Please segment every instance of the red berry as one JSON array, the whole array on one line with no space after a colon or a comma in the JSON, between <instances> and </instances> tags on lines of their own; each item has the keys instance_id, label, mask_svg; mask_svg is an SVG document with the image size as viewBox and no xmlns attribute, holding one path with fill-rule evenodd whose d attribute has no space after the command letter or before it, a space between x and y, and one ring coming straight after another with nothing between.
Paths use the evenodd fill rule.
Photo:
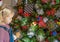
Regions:
<instances>
[{"instance_id":1,"label":"red berry","mask_svg":"<svg viewBox=\"0 0 60 42\"><path fill-rule=\"evenodd\" d=\"M40 16L40 20L44 19L42 18L44 17Z\"/></svg>"},{"instance_id":2,"label":"red berry","mask_svg":"<svg viewBox=\"0 0 60 42\"><path fill-rule=\"evenodd\" d=\"M47 3L49 1L47 0L41 0L43 4L44 3Z\"/></svg>"},{"instance_id":3,"label":"red berry","mask_svg":"<svg viewBox=\"0 0 60 42\"><path fill-rule=\"evenodd\" d=\"M50 35L52 35L52 32L50 30Z\"/></svg>"},{"instance_id":4,"label":"red berry","mask_svg":"<svg viewBox=\"0 0 60 42\"><path fill-rule=\"evenodd\" d=\"M23 14L23 9L21 7L18 11L19 14Z\"/></svg>"},{"instance_id":5,"label":"red berry","mask_svg":"<svg viewBox=\"0 0 60 42\"><path fill-rule=\"evenodd\" d=\"M48 38L47 40L46 38L45 42L49 42Z\"/></svg>"},{"instance_id":6,"label":"red berry","mask_svg":"<svg viewBox=\"0 0 60 42\"><path fill-rule=\"evenodd\" d=\"M57 39L60 40L60 37Z\"/></svg>"},{"instance_id":7,"label":"red berry","mask_svg":"<svg viewBox=\"0 0 60 42\"><path fill-rule=\"evenodd\" d=\"M27 13L22 14L26 17L29 17L30 15L30 14L26 12Z\"/></svg>"},{"instance_id":8,"label":"red berry","mask_svg":"<svg viewBox=\"0 0 60 42\"><path fill-rule=\"evenodd\" d=\"M40 20L38 24L40 27L46 27L46 24L42 21L44 20Z\"/></svg>"},{"instance_id":9,"label":"red berry","mask_svg":"<svg viewBox=\"0 0 60 42\"><path fill-rule=\"evenodd\" d=\"M60 32L57 33L60 34Z\"/></svg>"},{"instance_id":10,"label":"red berry","mask_svg":"<svg viewBox=\"0 0 60 42\"><path fill-rule=\"evenodd\" d=\"M52 16L54 16L55 10L54 8L50 10Z\"/></svg>"},{"instance_id":11,"label":"red berry","mask_svg":"<svg viewBox=\"0 0 60 42\"><path fill-rule=\"evenodd\" d=\"M50 10L46 11L46 13L49 17L51 15L50 11L48 11Z\"/></svg>"},{"instance_id":12,"label":"red berry","mask_svg":"<svg viewBox=\"0 0 60 42\"><path fill-rule=\"evenodd\" d=\"M52 0L52 4L55 5L56 4L56 0Z\"/></svg>"},{"instance_id":13,"label":"red berry","mask_svg":"<svg viewBox=\"0 0 60 42\"><path fill-rule=\"evenodd\" d=\"M27 29L27 26L22 26L22 29L25 30Z\"/></svg>"},{"instance_id":14,"label":"red berry","mask_svg":"<svg viewBox=\"0 0 60 42\"><path fill-rule=\"evenodd\" d=\"M55 21L55 23L59 21L57 19L53 21Z\"/></svg>"}]
</instances>

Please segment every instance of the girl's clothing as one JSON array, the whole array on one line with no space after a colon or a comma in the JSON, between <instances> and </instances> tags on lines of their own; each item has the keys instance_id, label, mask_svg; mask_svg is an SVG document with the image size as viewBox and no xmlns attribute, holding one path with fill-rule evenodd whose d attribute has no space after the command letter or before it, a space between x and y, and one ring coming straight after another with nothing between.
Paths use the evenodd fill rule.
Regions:
<instances>
[{"instance_id":1,"label":"girl's clothing","mask_svg":"<svg viewBox=\"0 0 60 42\"><path fill-rule=\"evenodd\" d=\"M7 31L0 27L0 42L10 42L9 39L10 39L9 34ZM0 25L0 26L4 26L8 28L9 30L10 26L8 25Z\"/></svg>"}]
</instances>

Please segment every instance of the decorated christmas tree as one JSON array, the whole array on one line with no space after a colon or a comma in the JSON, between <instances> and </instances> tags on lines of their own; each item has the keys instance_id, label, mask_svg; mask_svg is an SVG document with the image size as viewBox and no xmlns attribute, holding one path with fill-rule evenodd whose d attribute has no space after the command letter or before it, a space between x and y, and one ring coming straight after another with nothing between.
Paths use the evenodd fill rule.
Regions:
<instances>
[{"instance_id":1,"label":"decorated christmas tree","mask_svg":"<svg viewBox=\"0 0 60 42\"><path fill-rule=\"evenodd\" d=\"M20 34L20 36L18 38L18 42L60 42L60 0L21 0L20 2L19 0L16 6L14 6L15 11L16 10L17 11L15 17L14 16L13 20L10 25L12 26L10 27L12 27L15 34L15 36L17 32L18 35L17 36ZM18 32L19 32L20 33L18 33Z\"/></svg>"}]
</instances>

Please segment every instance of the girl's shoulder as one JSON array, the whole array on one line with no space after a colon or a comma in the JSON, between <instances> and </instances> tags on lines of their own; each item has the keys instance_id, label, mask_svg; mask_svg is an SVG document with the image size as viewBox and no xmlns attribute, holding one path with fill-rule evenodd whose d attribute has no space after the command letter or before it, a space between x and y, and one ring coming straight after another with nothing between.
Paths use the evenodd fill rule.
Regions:
<instances>
[{"instance_id":1,"label":"girl's shoulder","mask_svg":"<svg viewBox=\"0 0 60 42\"><path fill-rule=\"evenodd\" d=\"M6 24L7 25L0 25L0 26L8 28L9 30L10 26ZM1 28L2 27L0 27L0 28Z\"/></svg>"}]
</instances>

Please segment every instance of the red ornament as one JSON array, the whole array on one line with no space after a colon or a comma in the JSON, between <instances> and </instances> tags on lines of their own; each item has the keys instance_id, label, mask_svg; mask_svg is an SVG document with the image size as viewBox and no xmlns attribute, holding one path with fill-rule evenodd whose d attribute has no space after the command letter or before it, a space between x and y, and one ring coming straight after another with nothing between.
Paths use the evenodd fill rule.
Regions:
<instances>
[{"instance_id":1,"label":"red ornament","mask_svg":"<svg viewBox=\"0 0 60 42\"><path fill-rule=\"evenodd\" d=\"M24 30L27 30L27 26L22 26L23 31Z\"/></svg>"},{"instance_id":2,"label":"red ornament","mask_svg":"<svg viewBox=\"0 0 60 42\"><path fill-rule=\"evenodd\" d=\"M37 24L37 22L35 21L32 23Z\"/></svg>"},{"instance_id":3,"label":"red ornament","mask_svg":"<svg viewBox=\"0 0 60 42\"><path fill-rule=\"evenodd\" d=\"M50 10L47 10L46 13L49 17L51 13L50 14Z\"/></svg>"},{"instance_id":4,"label":"red ornament","mask_svg":"<svg viewBox=\"0 0 60 42\"><path fill-rule=\"evenodd\" d=\"M43 17L41 16L39 16L41 21L42 19L43 21Z\"/></svg>"},{"instance_id":5,"label":"red ornament","mask_svg":"<svg viewBox=\"0 0 60 42\"><path fill-rule=\"evenodd\" d=\"M51 10L47 10L46 13L49 17L51 15L54 16L56 10L53 8Z\"/></svg>"},{"instance_id":6,"label":"red ornament","mask_svg":"<svg viewBox=\"0 0 60 42\"><path fill-rule=\"evenodd\" d=\"M50 31L50 35L52 35L52 31Z\"/></svg>"},{"instance_id":7,"label":"red ornament","mask_svg":"<svg viewBox=\"0 0 60 42\"><path fill-rule=\"evenodd\" d=\"M30 15L30 14L26 12L23 14L25 17L29 17Z\"/></svg>"},{"instance_id":8,"label":"red ornament","mask_svg":"<svg viewBox=\"0 0 60 42\"><path fill-rule=\"evenodd\" d=\"M41 0L43 4L44 3L46 3L50 0Z\"/></svg>"},{"instance_id":9,"label":"red ornament","mask_svg":"<svg viewBox=\"0 0 60 42\"><path fill-rule=\"evenodd\" d=\"M47 40L46 38L45 42L49 42L48 38Z\"/></svg>"},{"instance_id":10,"label":"red ornament","mask_svg":"<svg viewBox=\"0 0 60 42\"><path fill-rule=\"evenodd\" d=\"M60 32L57 33L60 34Z\"/></svg>"},{"instance_id":11,"label":"red ornament","mask_svg":"<svg viewBox=\"0 0 60 42\"><path fill-rule=\"evenodd\" d=\"M56 10L54 8L50 10L52 16L54 16Z\"/></svg>"},{"instance_id":12,"label":"red ornament","mask_svg":"<svg viewBox=\"0 0 60 42\"><path fill-rule=\"evenodd\" d=\"M52 5L55 5L56 4L56 0L52 0Z\"/></svg>"},{"instance_id":13,"label":"red ornament","mask_svg":"<svg viewBox=\"0 0 60 42\"><path fill-rule=\"evenodd\" d=\"M56 19L53 21L56 23L59 21Z\"/></svg>"},{"instance_id":14,"label":"red ornament","mask_svg":"<svg viewBox=\"0 0 60 42\"><path fill-rule=\"evenodd\" d=\"M20 8L18 11L19 14L23 14L23 8Z\"/></svg>"},{"instance_id":15,"label":"red ornament","mask_svg":"<svg viewBox=\"0 0 60 42\"><path fill-rule=\"evenodd\" d=\"M43 17L41 16L36 16L36 17L38 21L43 20Z\"/></svg>"},{"instance_id":16,"label":"red ornament","mask_svg":"<svg viewBox=\"0 0 60 42\"><path fill-rule=\"evenodd\" d=\"M57 39L60 40L60 37Z\"/></svg>"},{"instance_id":17,"label":"red ornament","mask_svg":"<svg viewBox=\"0 0 60 42\"><path fill-rule=\"evenodd\" d=\"M43 20L40 20L38 23L39 26L42 27L46 27L47 26L46 23L45 24Z\"/></svg>"}]
</instances>

